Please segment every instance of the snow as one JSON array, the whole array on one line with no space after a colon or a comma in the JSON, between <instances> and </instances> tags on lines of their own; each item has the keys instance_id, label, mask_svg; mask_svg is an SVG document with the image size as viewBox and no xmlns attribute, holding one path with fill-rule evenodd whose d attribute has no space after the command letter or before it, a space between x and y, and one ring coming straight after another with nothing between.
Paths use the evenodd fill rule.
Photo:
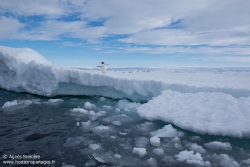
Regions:
<instances>
[{"instance_id":1,"label":"snow","mask_svg":"<svg viewBox=\"0 0 250 167\"><path fill-rule=\"evenodd\" d=\"M111 122L113 125L120 126L123 124L119 121L113 121Z\"/></svg>"},{"instance_id":2,"label":"snow","mask_svg":"<svg viewBox=\"0 0 250 167\"><path fill-rule=\"evenodd\" d=\"M160 96L154 98L148 102L138 107L137 111L140 116L150 120L160 120L164 121L168 123L172 123L181 128L187 130L193 131L197 133L214 135L218 135L236 137L242 138L243 137L250 137L250 120L249 122L250 114L250 97L246 98L244 97L236 98L230 95L222 93L207 93L203 92L195 93L182 93L168 90L163 92Z\"/></svg>"},{"instance_id":3,"label":"snow","mask_svg":"<svg viewBox=\"0 0 250 167\"><path fill-rule=\"evenodd\" d=\"M164 150L161 148L157 148L153 150L153 154L154 153L158 155L163 155L164 154Z\"/></svg>"},{"instance_id":4,"label":"snow","mask_svg":"<svg viewBox=\"0 0 250 167\"><path fill-rule=\"evenodd\" d=\"M245 164L250 165L250 159L246 159L248 160L242 160L241 162Z\"/></svg>"},{"instance_id":5,"label":"snow","mask_svg":"<svg viewBox=\"0 0 250 167\"><path fill-rule=\"evenodd\" d=\"M58 103L64 101L61 99L51 99L49 100L48 101L48 102L53 103Z\"/></svg>"},{"instance_id":6,"label":"snow","mask_svg":"<svg viewBox=\"0 0 250 167\"><path fill-rule=\"evenodd\" d=\"M210 163L208 161L204 162L202 156L201 158L201 154L199 153L194 154L194 152L193 151L189 151L186 150L184 151L179 152L179 154L174 156L176 157L178 161L185 162L188 164L198 165L203 166L208 166Z\"/></svg>"},{"instance_id":7,"label":"snow","mask_svg":"<svg viewBox=\"0 0 250 167\"><path fill-rule=\"evenodd\" d=\"M76 95L101 96L100 101L104 101L106 97L117 99L122 99L116 104L119 109L134 111L136 109L140 116L149 120L161 120L179 127L183 129L198 133L204 134L228 136L242 138L249 138L250 136L250 100L250 71L228 71L218 70L215 72L211 69L202 70L193 68L157 70L146 73L127 73L117 72L109 70L105 75L97 71L83 70L66 67L55 67L40 54L33 50L28 48L12 48L0 46L0 88L17 92L25 92L50 97L61 95ZM84 109L92 109L97 107L87 101L84 105ZM96 120L98 116L91 112L89 116ZM141 104L137 102L143 102L147 101L147 103Z\"/></svg>"},{"instance_id":8,"label":"snow","mask_svg":"<svg viewBox=\"0 0 250 167\"><path fill-rule=\"evenodd\" d=\"M147 153L146 149L144 148L140 148L134 147L132 153L139 156L140 157L144 157Z\"/></svg>"},{"instance_id":9,"label":"snow","mask_svg":"<svg viewBox=\"0 0 250 167\"><path fill-rule=\"evenodd\" d=\"M204 144L205 147L209 149L215 149L226 150L230 151L228 150L232 150L231 144L227 142L223 143L218 141L213 141L215 142L212 142Z\"/></svg>"},{"instance_id":10,"label":"snow","mask_svg":"<svg viewBox=\"0 0 250 167\"><path fill-rule=\"evenodd\" d=\"M159 147L160 145L160 138L156 136L154 136L150 138L150 143L152 146Z\"/></svg>"},{"instance_id":11,"label":"snow","mask_svg":"<svg viewBox=\"0 0 250 167\"><path fill-rule=\"evenodd\" d=\"M73 112L77 112L85 114L88 114L90 112L82 108L74 108L70 111Z\"/></svg>"},{"instance_id":12,"label":"snow","mask_svg":"<svg viewBox=\"0 0 250 167\"><path fill-rule=\"evenodd\" d=\"M173 138L178 136L182 136L184 134L180 132L179 132L174 128L173 127L170 123L169 125L165 125L163 128L156 131L149 133L153 136L162 137Z\"/></svg>"},{"instance_id":13,"label":"snow","mask_svg":"<svg viewBox=\"0 0 250 167\"><path fill-rule=\"evenodd\" d=\"M117 103L117 107L121 109L125 109L123 110L127 109L128 110L136 108L140 106L141 104L140 103L136 103L130 102L126 100L119 100Z\"/></svg>"},{"instance_id":14,"label":"snow","mask_svg":"<svg viewBox=\"0 0 250 167\"><path fill-rule=\"evenodd\" d=\"M190 146L190 150L201 153L205 153L206 151L203 147L195 143L192 143Z\"/></svg>"},{"instance_id":15,"label":"snow","mask_svg":"<svg viewBox=\"0 0 250 167\"><path fill-rule=\"evenodd\" d=\"M223 167L240 167L239 163L234 160L235 159L226 154L221 154L217 156L216 154L216 160L217 158L220 162L220 165Z\"/></svg>"},{"instance_id":16,"label":"snow","mask_svg":"<svg viewBox=\"0 0 250 167\"><path fill-rule=\"evenodd\" d=\"M89 146L92 150L96 150L100 148L101 146L98 144L90 144Z\"/></svg>"},{"instance_id":17,"label":"snow","mask_svg":"<svg viewBox=\"0 0 250 167\"><path fill-rule=\"evenodd\" d=\"M97 107L95 105L89 102L85 102L84 104L84 108L89 109L93 109L91 108Z\"/></svg>"}]
</instances>

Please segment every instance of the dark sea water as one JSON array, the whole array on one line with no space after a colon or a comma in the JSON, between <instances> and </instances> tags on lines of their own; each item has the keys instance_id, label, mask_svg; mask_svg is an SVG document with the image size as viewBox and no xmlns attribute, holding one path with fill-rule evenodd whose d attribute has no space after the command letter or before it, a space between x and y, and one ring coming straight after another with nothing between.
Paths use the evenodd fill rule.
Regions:
<instances>
[{"instance_id":1,"label":"dark sea water","mask_svg":"<svg viewBox=\"0 0 250 167\"><path fill-rule=\"evenodd\" d=\"M7 165L2 162L12 160L45 161L53 164L41 166L74 166L78 167L85 166L171 166L175 167L180 166L196 166L183 162L179 162L175 156L180 152L186 150L190 151L190 144L195 143L206 149L206 153L200 153L204 161L209 161L212 166L224 166L230 165L250 166L250 165L241 161L250 159L250 140L208 135L201 135L188 131L186 131L174 126L177 130L183 132L184 136L175 139L169 138L161 138L161 143L160 148L164 150L164 155L157 155L152 151L158 147L152 146L149 142L151 132L159 129L168 124L160 121L151 122L139 117L135 109L128 111L123 110L117 111L117 100L106 98L101 100L100 97L80 96L70 96L54 97L54 99L59 99L64 100L55 103L49 102L50 98L21 93L12 92L0 89L0 108L8 101L15 101L13 100L25 101L30 100L31 104L23 104L0 109L0 166L38 166L36 165ZM204 147L204 144L212 141L229 142L232 148L231 150L213 149L208 149ZM72 108L84 108L85 102L89 102L97 106L90 109L85 109L89 111L92 110L96 113L106 112L106 114L98 116L91 115L78 112L72 112ZM146 148L148 154L142 157L132 154L133 148L140 146ZM115 125L113 121L120 121L121 125ZM16 156L11 160L11 154ZM222 157L226 154L228 158ZM105 105L110 107L103 107Z\"/></svg>"}]
</instances>

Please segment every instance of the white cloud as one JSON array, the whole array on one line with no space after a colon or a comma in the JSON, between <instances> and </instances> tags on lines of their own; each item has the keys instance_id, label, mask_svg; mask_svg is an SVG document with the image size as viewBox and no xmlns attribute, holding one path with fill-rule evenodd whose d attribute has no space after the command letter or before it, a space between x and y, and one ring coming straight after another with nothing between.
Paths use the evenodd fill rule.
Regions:
<instances>
[{"instance_id":1,"label":"white cloud","mask_svg":"<svg viewBox=\"0 0 250 167\"><path fill-rule=\"evenodd\" d=\"M0 18L0 26L1 24L0 33L0 40L8 39L11 38L15 38L15 37L18 33L20 29L24 27L24 24L20 23L17 19L9 18L2 16Z\"/></svg>"},{"instance_id":2,"label":"white cloud","mask_svg":"<svg viewBox=\"0 0 250 167\"><path fill-rule=\"evenodd\" d=\"M70 22L51 20L47 20L49 21L44 22L38 27L28 31L23 31L21 35L20 36L21 39L36 40L56 40L61 38L59 37L65 37L74 38L85 39L91 42L95 41L104 36L105 36L105 28L101 26L97 27L88 27L85 21L74 21Z\"/></svg>"}]
</instances>

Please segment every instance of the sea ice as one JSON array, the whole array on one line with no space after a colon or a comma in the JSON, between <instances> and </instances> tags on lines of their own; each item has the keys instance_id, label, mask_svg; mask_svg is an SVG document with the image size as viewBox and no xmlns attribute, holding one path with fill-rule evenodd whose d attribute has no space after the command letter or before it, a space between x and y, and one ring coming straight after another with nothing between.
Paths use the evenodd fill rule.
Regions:
<instances>
[{"instance_id":1,"label":"sea ice","mask_svg":"<svg viewBox=\"0 0 250 167\"><path fill-rule=\"evenodd\" d=\"M205 147L209 149L213 149L228 150L232 150L231 144L227 142L223 143L218 141L213 141L215 142L212 142L204 144Z\"/></svg>"},{"instance_id":2,"label":"sea ice","mask_svg":"<svg viewBox=\"0 0 250 167\"><path fill-rule=\"evenodd\" d=\"M48 102L53 103L58 103L64 101L61 99L51 99L49 100L48 101Z\"/></svg>"},{"instance_id":3,"label":"sea ice","mask_svg":"<svg viewBox=\"0 0 250 167\"><path fill-rule=\"evenodd\" d=\"M107 98L103 97L98 98L102 101L107 100L105 99Z\"/></svg>"},{"instance_id":4,"label":"sea ice","mask_svg":"<svg viewBox=\"0 0 250 167\"><path fill-rule=\"evenodd\" d=\"M121 109L125 109L123 110L127 109L128 110L136 108L140 106L141 104L140 103L136 103L130 102L126 100L119 100L117 103L117 107Z\"/></svg>"},{"instance_id":5,"label":"sea ice","mask_svg":"<svg viewBox=\"0 0 250 167\"><path fill-rule=\"evenodd\" d=\"M76 146L83 142L84 142L85 138L81 136L76 136L78 137L71 137L67 138L63 146L66 147L71 147Z\"/></svg>"},{"instance_id":6,"label":"sea ice","mask_svg":"<svg viewBox=\"0 0 250 167\"><path fill-rule=\"evenodd\" d=\"M77 112L85 114L88 114L90 112L82 108L74 108L70 111L73 112Z\"/></svg>"},{"instance_id":7,"label":"sea ice","mask_svg":"<svg viewBox=\"0 0 250 167\"><path fill-rule=\"evenodd\" d=\"M188 164L198 165L203 166L207 166L209 165L210 167L210 163L208 161L204 162L202 156L201 158L201 154L199 153L194 154L194 152L193 151L189 151L186 150L184 151L179 152L179 154L174 156L176 157L178 161L185 162Z\"/></svg>"},{"instance_id":8,"label":"sea ice","mask_svg":"<svg viewBox=\"0 0 250 167\"><path fill-rule=\"evenodd\" d=\"M85 102L84 104L84 108L89 109L93 109L91 108L97 107L95 105L89 102Z\"/></svg>"},{"instance_id":9,"label":"sea ice","mask_svg":"<svg viewBox=\"0 0 250 167\"><path fill-rule=\"evenodd\" d=\"M27 106L32 104L34 102L30 100L15 100L13 101L9 101L5 103L2 107L2 109L9 108L7 107L20 106Z\"/></svg>"},{"instance_id":10,"label":"sea ice","mask_svg":"<svg viewBox=\"0 0 250 167\"><path fill-rule=\"evenodd\" d=\"M213 157L214 157L220 161L220 165L223 167L240 167L239 163L234 160L235 159L226 154L221 154L219 155L213 155Z\"/></svg>"},{"instance_id":11,"label":"sea ice","mask_svg":"<svg viewBox=\"0 0 250 167\"><path fill-rule=\"evenodd\" d=\"M110 110L112 110L112 106L106 105L101 106L105 109Z\"/></svg>"},{"instance_id":12,"label":"sea ice","mask_svg":"<svg viewBox=\"0 0 250 167\"><path fill-rule=\"evenodd\" d=\"M113 121L111 122L113 125L120 126L123 124L119 121Z\"/></svg>"},{"instance_id":13,"label":"sea ice","mask_svg":"<svg viewBox=\"0 0 250 167\"><path fill-rule=\"evenodd\" d=\"M203 147L195 143L192 143L189 148L190 148L190 150L201 153L205 153L206 151Z\"/></svg>"},{"instance_id":14,"label":"sea ice","mask_svg":"<svg viewBox=\"0 0 250 167\"><path fill-rule=\"evenodd\" d=\"M160 145L160 138L156 136L154 136L150 138L150 143L152 146L159 147Z\"/></svg>"},{"instance_id":15,"label":"sea ice","mask_svg":"<svg viewBox=\"0 0 250 167\"><path fill-rule=\"evenodd\" d=\"M146 149L144 148L140 148L134 147L132 153L138 155L140 157L144 157L147 153Z\"/></svg>"},{"instance_id":16,"label":"sea ice","mask_svg":"<svg viewBox=\"0 0 250 167\"><path fill-rule=\"evenodd\" d=\"M168 90L163 92L160 96L154 98L147 103L144 104L137 108L138 114L142 117L151 120L160 120L172 123L181 128L203 134L218 135L237 137L241 138L244 137L250 137L250 120L249 122L250 114L250 97L246 98L244 97L238 98L222 93L209 93L205 92L193 93L182 93Z\"/></svg>"},{"instance_id":17,"label":"sea ice","mask_svg":"<svg viewBox=\"0 0 250 167\"><path fill-rule=\"evenodd\" d=\"M96 150L100 148L101 146L98 144L90 144L89 146L92 150Z\"/></svg>"},{"instance_id":18,"label":"sea ice","mask_svg":"<svg viewBox=\"0 0 250 167\"><path fill-rule=\"evenodd\" d=\"M145 148L148 143L149 143L149 139L146 137L137 137L133 140L135 140L135 146L141 148Z\"/></svg>"},{"instance_id":19,"label":"sea ice","mask_svg":"<svg viewBox=\"0 0 250 167\"><path fill-rule=\"evenodd\" d=\"M158 155L163 155L164 154L164 150L161 148L157 148L153 150L154 153Z\"/></svg>"},{"instance_id":20,"label":"sea ice","mask_svg":"<svg viewBox=\"0 0 250 167\"><path fill-rule=\"evenodd\" d=\"M240 161L245 164L250 165L250 159L247 159L245 160Z\"/></svg>"},{"instance_id":21,"label":"sea ice","mask_svg":"<svg viewBox=\"0 0 250 167\"><path fill-rule=\"evenodd\" d=\"M151 157L152 158L147 159L147 163L148 162L150 166L154 167L158 166L157 160L156 159Z\"/></svg>"},{"instance_id":22,"label":"sea ice","mask_svg":"<svg viewBox=\"0 0 250 167\"><path fill-rule=\"evenodd\" d=\"M178 132L175 128L174 129L170 123L169 125L165 125L163 128L156 131L150 133L152 136L163 137L173 138L177 136L179 137L184 135L183 134L182 132Z\"/></svg>"}]
</instances>

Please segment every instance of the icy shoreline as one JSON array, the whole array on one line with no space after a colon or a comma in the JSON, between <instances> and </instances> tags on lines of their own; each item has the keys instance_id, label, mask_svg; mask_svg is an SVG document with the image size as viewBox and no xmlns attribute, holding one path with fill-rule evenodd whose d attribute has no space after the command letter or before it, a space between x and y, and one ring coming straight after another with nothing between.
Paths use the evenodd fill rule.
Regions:
<instances>
[{"instance_id":1,"label":"icy shoreline","mask_svg":"<svg viewBox=\"0 0 250 167\"><path fill-rule=\"evenodd\" d=\"M172 123L182 128L199 133L217 135L237 137L241 138L250 136L250 124L248 120L250 119L250 72L240 72L236 73L232 72L221 73L213 72L190 72L186 71L182 72L169 72L163 71L141 72L136 71L132 72L110 71L106 74L102 74L95 71L87 71L70 68L54 67L44 58L40 54L33 50L28 48L20 49L4 47L0 47L0 87L4 89L19 92L25 92L45 96L68 95L84 95L93 96L95 95L109 97L116 99L121 99L126 98L135 101L150 101L137 109L140 116L150 120L162 120L168 123ZM234 123L231 122L232 118Z\"/></svg>"}]
</instances>

